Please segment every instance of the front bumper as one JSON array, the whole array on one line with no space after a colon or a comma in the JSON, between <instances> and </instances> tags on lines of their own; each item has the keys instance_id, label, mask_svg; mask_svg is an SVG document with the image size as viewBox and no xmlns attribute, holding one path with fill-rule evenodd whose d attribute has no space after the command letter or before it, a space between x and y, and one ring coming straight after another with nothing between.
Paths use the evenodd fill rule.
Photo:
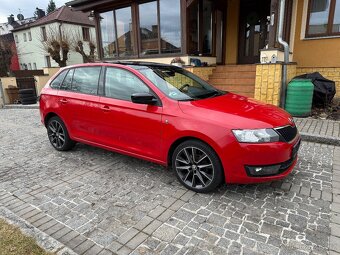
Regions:
<instances>
[{"instance_id":1,"label":"front bumper","mask_svg":"<svg viewBox=\"0 0 340 255\"><path fill-rule=\"evenodd\" d=\"M232 147L225 151L225 160L222 161L225 171L226 183L236 183L240 184L257 183L278 180L287 176L293 169L297 161L297 156L301 141L300 135L297 135L291 143L281 142L257 144L238 143L236 142L231 145Z\"/></svg>"}]
</instances>

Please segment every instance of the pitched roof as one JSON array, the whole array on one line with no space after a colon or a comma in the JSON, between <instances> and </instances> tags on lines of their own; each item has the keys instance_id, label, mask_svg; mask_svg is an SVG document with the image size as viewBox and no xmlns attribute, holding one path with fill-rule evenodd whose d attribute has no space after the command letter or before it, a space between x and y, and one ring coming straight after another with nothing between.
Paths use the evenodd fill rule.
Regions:
<instances>
[{"instance_id":1,"label":"pitched roof","mask_svg":"<svg viewBox=\"0 0 340 255\"><path fill-rule=\"evenodd\" d=\"M50 23L57 22L63 22L77 24L91 26L95 26L95 25L94 21L90 21L88 17L89 14L87 13L82 12L78 11L74 11L70 8L65 6L63 6L43 17L35 21L28 24L25 24L14 29L13 30L13 31L17 31L26 29L32 27L39 26Z\"/></svg>"}]
</instances>

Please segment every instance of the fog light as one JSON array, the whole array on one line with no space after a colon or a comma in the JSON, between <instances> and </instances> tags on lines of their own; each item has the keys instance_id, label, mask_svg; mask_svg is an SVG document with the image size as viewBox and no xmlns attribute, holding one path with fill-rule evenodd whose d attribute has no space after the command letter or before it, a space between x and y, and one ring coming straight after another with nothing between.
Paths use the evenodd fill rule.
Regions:
<instances>
[{"instance_id":1,"label":"fog light","mask_svg":"<svg viewBox=\"0 0 340 255\"><path fill-rule=\"evenodd\" d=\"M245 167L248 175L251 176L267 176L274 175L278 174L281 166L280 164L278 165L264 166L258 167L260 166L247 166Z\"/></svg>"}]
</instances>

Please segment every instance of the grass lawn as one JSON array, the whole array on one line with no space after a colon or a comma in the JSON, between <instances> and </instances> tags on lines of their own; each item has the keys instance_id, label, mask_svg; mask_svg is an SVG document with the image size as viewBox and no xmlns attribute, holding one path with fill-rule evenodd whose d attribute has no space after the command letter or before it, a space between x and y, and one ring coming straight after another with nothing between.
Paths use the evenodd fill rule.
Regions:
<instances>
[{"instance_id":1,"label":"grass lawn","mask_svg":"<svg viewBox=\"0 0 340 255\"><path fill-rule=\"evenodd\" d=\"M7 223L4 220L0 219L0 255L51 255L51 253L47 253L41 248L37 245L34 239L23 234L18 228Z\"/></svg>"}]
</instances>

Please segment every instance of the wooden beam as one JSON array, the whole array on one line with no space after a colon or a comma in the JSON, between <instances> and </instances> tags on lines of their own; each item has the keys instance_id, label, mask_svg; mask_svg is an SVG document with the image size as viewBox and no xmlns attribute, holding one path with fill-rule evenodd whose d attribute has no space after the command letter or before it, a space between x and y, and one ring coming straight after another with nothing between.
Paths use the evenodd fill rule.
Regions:
<instances>
[{"instance_id":1,"label":"wooden beam","mask_svg":"<svg viewBox=\"0 0 340 255\"><path fill-rule=\"evenodd\" d=\"M187 6L187 8L191 6L191 5L197 1L198 0L187 0L186 8Z\"/></svg>"},{"instance_id":2,"label":"wooden beam","mask_svg":"<svg viewBox=\"0 0 340 255\"><path fill-rule=\"evenodd\" d=\"M271 0L270 14L271 18L273 18L275 19L270 21L274 24L272 26L271 24L269 28L268 43L268 48L271 49L275 48L277 39L277 29L279 10L279 0Z\"/></svg>"}]
</instances>

